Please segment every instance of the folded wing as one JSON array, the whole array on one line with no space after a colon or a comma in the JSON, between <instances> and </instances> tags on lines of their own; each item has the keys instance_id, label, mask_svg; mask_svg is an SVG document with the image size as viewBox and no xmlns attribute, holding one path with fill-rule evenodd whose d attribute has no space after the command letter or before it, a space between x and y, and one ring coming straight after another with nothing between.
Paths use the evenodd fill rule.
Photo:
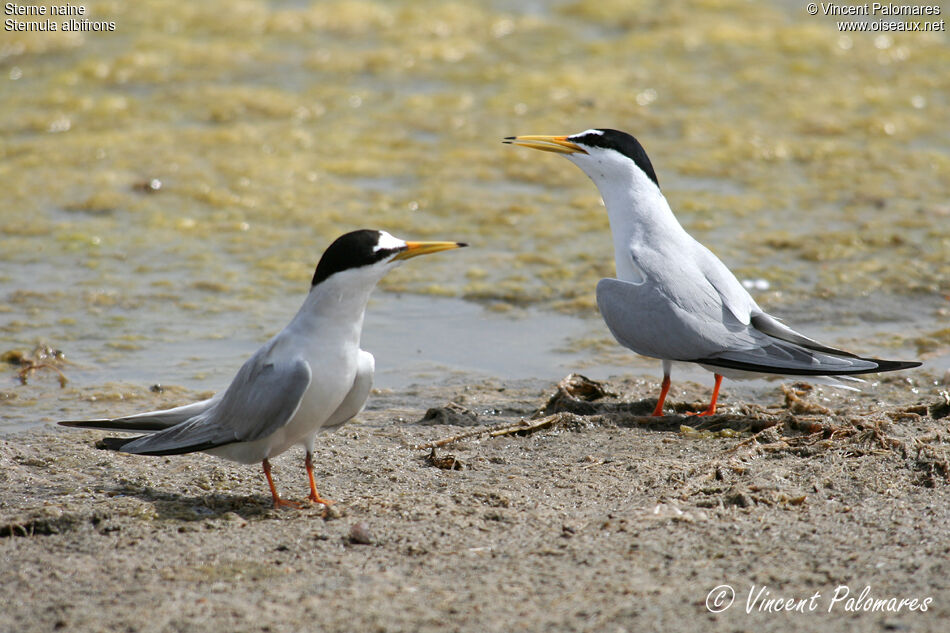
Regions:
<instances>
[{"instance_id":1,"label":"folded wing","mask_svg":"<svg viewBox=\"0 0 950 633\"><path fill-rule=\"evenodd\" d=\"M640 354L668 360L694 362L712 366L755 372L791 375L838 375L870 373L915 367L921 363L862 358L848 352L826 346L798 333L761 311L754 312L748 324L741 323L724 304L705 294L688 307L664 293L661 286L651 283L636 285L614 279L602 279L597 285L597 301L606 324L618 342Z\"/></svg>"},{"instance_id":2,"label":"folded wing","mask_svg":"<svg viewBox=\"0 0 950 633\"><path fill-rule=\"evenodd\" d=\"M308 363L301 359L279 364L268 361L268 348L263 348L243 365L223 395L204 402L162 412L154 412L107 421L69 422L64 425L134 431L153 431L148 435L131 438L105 438L103 447L130 453L150 455L168 455L207 450L236 442L249 442L269 436L290 421L300 406L304 394L310 385L312 374ZM171 420L180 420L173 425L167 426ZM188 413L194 414L181 420Z\"/></svg>"},{"instance_id":3,"label":"folded wing","mask_svg":"<svg viewBox=\"0 0 950 633\"><path fill-rule=\"evenodd\" d=\"M170 409L145 412L119 418L107 419L59 421L59 425L70 427L105 430L115 430L133 432L155 432L167 429L186 420L206 411L210 407L219 399L221 394L212 398Z\"/></svg>"}]
</instances>

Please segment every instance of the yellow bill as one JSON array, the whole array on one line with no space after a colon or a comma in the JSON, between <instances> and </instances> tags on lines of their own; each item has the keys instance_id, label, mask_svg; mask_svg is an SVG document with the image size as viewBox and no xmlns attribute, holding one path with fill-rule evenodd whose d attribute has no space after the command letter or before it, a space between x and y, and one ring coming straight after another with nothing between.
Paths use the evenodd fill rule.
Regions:
<instances>
[{"instance_id":1,"label":"yellow bill","mask_svg":"<svg viewBox=\"0 0 950 633\"><path fill-rule=\"evenodd\" d=\"M393 259L398 260L410 259L414 257L467 246L467 243L434 241L429 242L421 241L406 241L406 249L397 254Z\"/></svg>"},{"instance_id":2,"label":"yellow bill","mask_svg":"<svg viewBox=\"0 0 950 633\"><path fill-rule=\"evenodd\" d=\"M539 150L564 154L582 153L587 154L585 150L576 144L569 141L567 136L533 135L524 135L505 138L503 142Z\"/></svg>"}]
</instances>

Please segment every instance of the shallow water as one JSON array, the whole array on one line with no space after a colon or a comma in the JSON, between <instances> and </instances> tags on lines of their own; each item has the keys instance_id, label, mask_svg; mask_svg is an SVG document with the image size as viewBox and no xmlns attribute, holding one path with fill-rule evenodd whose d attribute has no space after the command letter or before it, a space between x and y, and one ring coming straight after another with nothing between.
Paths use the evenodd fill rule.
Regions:
<instances>
[{"instance_id":1,"label":"shallow water","mask_svg":"<svg viewBox=\"0 0 950 633\"><path fill-rule=\"evenodd\" d=\"M298 305L320 252L338 233L358 227L382 227L404 238L468 240L474 248L411 262L386 279L368 317L366 342L379 358L381 386L475 374L556 378L571 370L657 372L653 364L614 350L595 315L593 288L598 278L612 274L609 229L596 190L582 173L558 157L500 145L511 134L570 133L598 125L635 132L649 151L671 204L688 230L718 253L741 279L766 281L756 299L803 330L865 353L926 359L931 368L945 370L950 352L950 131L945 124L950 98L950 52L946 33L841 36L830 18L808 16L793 2L390 2L87 2L90 18L117 22L112 33L0 33L0 351L30 348L40 340L67 353L71 395L60 392L54 376L39 374L22 388L10 368L3 376L0 429L93 412L88 395L128 398L155 381L197 392L221 387L245 355L287 320ZM409 320L445 326L445 346L414 343L404 329ZM383 363L392 338L408 345ZM429 303L413 295L457 299Z\"/></svg>"}]
</instances>

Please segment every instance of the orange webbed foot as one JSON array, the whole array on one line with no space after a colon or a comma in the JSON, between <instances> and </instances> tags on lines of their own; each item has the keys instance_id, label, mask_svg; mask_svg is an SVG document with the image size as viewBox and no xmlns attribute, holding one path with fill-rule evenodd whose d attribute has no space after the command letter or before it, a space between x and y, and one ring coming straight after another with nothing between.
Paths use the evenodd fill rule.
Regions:
<instances>
[{"instance_id":1,"label":"orange webbed foot","mask_svg":"<svg viewBox=\"0 0 950 633\"><path fill-rule=\"evenodd\" d=\"M691 416L695 416L700 417L713 415L716 413L717 405L717 401L722 380L722 376L718 374L715 374L715 383L710 404L707 409L701 412L688 412L684 415Z\"/></svg>"},{"instance_id":2,"label":"orange webbed foot","mask_svg":"<svg viewBox=\"0 0 950 633\"><path fill-rule=\"evenodd\" d=\"M312 493L308 496L308 500L313 504L322 504L328 507L336 503L336 501L330 499L326 499L321 497L314 492L310 492Z\"/></svg>"},{"instance_id":3,"label":"orange webbed foot","mask_svg":"<svg viewBox=\"0 0 950 633\"><path fill-rule=\"evenodd\" d=\"M274 509L279 509L285 507L296 509L301 509L304 507L302 503L285 499L278 497L274 498Z\"/></svg>"}]
</instances>

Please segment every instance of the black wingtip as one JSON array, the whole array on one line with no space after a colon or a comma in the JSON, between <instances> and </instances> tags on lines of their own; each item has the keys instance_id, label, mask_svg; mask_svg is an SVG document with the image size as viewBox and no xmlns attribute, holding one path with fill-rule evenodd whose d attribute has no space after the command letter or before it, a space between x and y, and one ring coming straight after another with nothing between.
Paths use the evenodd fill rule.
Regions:
<instances>
[{"instance_id":1,"label":"black wingtip","mask_svg":"<svg viewBox=\"0 0 950 633\"><path fill-rule=\"evenodd\" d=\"M126 451L125 448L128 444L145 436L138 436L126 438L114 437L105 437L99 440L95 444L96 448L105 450L127 452L139 455L152 456L165 456L185 454L207 450L225 445L226 443L221 443L205 442L198 444L161 450L143 450L139 449L130 451Z\"/></svg>"},{"instance_id":2,"label":"black wingtip","mask_svg":"<svg viewBox=\"0 0 950 633\"><path fill-rule=\"evenodd\" d=\"M897 361L872 359L864 359L877 363L878 367L874 372L884 372L895 371L918 367L922 365L922 362L914 361Z\"/></svg>"},{"instance_id":3,"label":"black wingtip","mask_svg":"<svg viewBox=\"0 0 950 633\"><path fill-rule=\"evenodd\" d=\"M101 419L99 420L72 420L58 421L56 424L60 426L76 428L91 428L89 429L101 428L101 425L112 424L112 420L106 419Z\"/></svg>"},{"instance_id":4,"label":"black wingtip","mask_svg":"<svg viewBox=\"0 0 950 633\"><path fill-rule=\"evenodd\" d=\"M123 418L117 418L115 419L85 420L76 420L58 421L57 425L73 428L81 428L99 430L113 430L134 433L152 431L160 431L166 429L170 425L150 419L138 420Z\"/></svg>"},{"instance_id":5,"label":"black wingtip","mask_svg":"<svg viewBox=\"0 0 950 633\"><path fill-rule=\"evenodd\" d=\"M234 442L225 442L221 443L209 442L201 442L203 443L160 450L144 450L138 449L130 452L138 455L153 456L166 456L186 454L204 451L223 446ZM139 438L131 438L130 441Z\"/></svg>"},{"instance_id":6,"label":"black wingtip","mask_svg":"<svg viewBox=\"0 0 950 633\"><path fill-rule=\"evenodd\" d=\"M912 361L893 361L870 358L856 357L860 360L876 363L877 367L854 370L796 369L718 358L710 358L691 361L702 364L750 372L781 375L818 376L858 375L862 374L879 373L902 370L920 366L922 362Z\"/></svg>"}]
</instances>

